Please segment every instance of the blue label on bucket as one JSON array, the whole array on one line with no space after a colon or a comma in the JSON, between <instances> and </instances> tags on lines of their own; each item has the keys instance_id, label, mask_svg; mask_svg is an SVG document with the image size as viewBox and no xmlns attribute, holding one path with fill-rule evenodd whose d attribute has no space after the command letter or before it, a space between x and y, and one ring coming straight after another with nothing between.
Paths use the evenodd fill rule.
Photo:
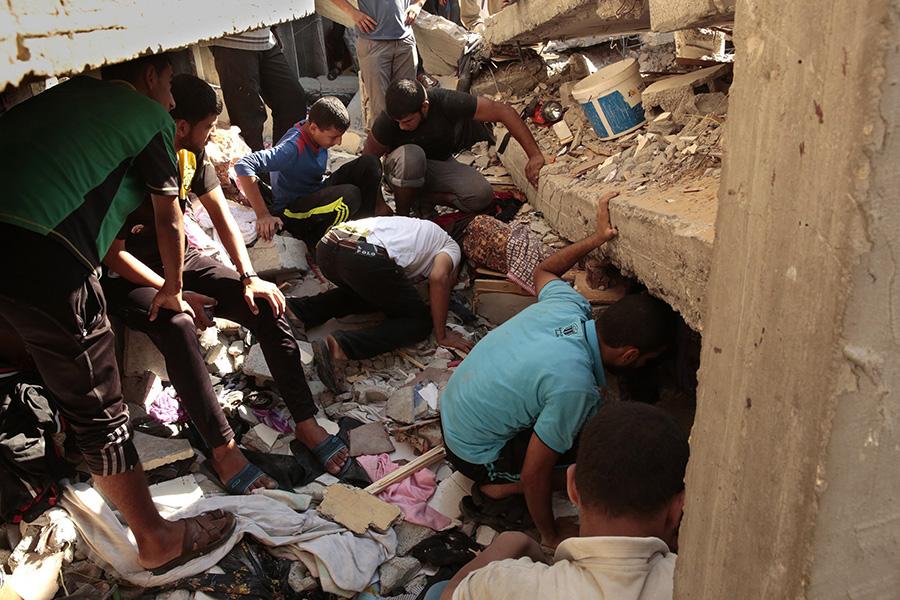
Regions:
<instances>
[{"instance_id":1,"label":"blue label on bucket","mask_svg":"<svg viewBox=\"0 0 900 600\"><path fill-rule=\"evenodd\" d=\"M619 91L614 91L602 97L581 105L587 117L598 136L602 138L609 137L630 129L642 122L645 118L643 107L639 102L632 107ZM600 112L595 104L599 106Z\"/></svg>"}]
</instances>

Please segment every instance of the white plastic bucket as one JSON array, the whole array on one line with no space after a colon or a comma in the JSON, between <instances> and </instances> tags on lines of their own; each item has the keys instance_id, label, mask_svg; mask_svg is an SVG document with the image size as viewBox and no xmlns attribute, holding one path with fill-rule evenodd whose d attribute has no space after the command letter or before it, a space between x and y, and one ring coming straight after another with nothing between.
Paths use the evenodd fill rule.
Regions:
<instances>
[{"instance_id":1,"label":"white plastic bucket","mask_svg":"<svg viewBox=\"0 0 900 600\"><path fill-rule=\"evenodd\" d=\"M641 80L638 63L634 58L629 58L605 67L578 82L572 89L571 93L574 99L579 103L597 135L601 139L612 139L628 133L647 122L641 102Z\"/></svg>"}]
</instances>

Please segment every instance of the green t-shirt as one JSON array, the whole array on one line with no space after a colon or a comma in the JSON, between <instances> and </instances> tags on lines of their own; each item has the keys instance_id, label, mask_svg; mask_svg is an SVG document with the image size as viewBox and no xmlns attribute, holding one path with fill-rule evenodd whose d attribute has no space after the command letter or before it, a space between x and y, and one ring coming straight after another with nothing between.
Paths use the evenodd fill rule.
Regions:
<instances>
[{"instance_id":1,"label":"green t-shirt","mask_svg":"<svg viewBox=\"0 0 900 600\"><path fill-rule=\"evenodd\" d=\"M127 217L141 202L147 192L162 195L177 195L178 183L174 145L174 122L162 106L120 82L108 82L85 77L76 77L18 105L0 118L0 176L6 188L0 199L0 221L50 237L61 243L89 268L97 267Z\"/></svg>"}]
</instances>

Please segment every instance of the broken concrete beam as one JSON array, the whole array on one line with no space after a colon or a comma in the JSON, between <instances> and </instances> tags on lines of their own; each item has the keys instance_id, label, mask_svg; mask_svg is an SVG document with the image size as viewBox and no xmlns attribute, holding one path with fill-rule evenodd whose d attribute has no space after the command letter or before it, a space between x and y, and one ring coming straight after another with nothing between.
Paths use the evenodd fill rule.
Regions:
<instances>
[{"instance_id":1,"label":"broken concrete beam","mask_svg":"<svg viewBox=\"0 0 900 600\"><path fill-rule=\"evenodd\" d=\"M272 240L267 241L260 238L254 245L247 248L251 261L257 273L268 276L280 273L296 271L304 272L310 269L307 260L307 247L303 241L283 235L275 235Z\"/></svg>"},{"instance_id":2,"label":"broken concrete beam","mask_svg":"<svg viewBox=\"0 0 900 600\"><path fill-rule=\"evenodd\" d=\"M696 331L702 331L704 298L706 294L714 235L717 206L718 178L706 177L691 182L691 188L702 191L688 193L679 188L668 190L623 191L611 204L611 216L619 231L619 236L604 247L604 254L622 271L637 278L656 296L664 300L683 316L688 325ZM527 156L515 140L511 140L507 150L499 157L519 187L526 192L530 205L543 212L546 219L565 238L574 242L594 232L597 199L603 192L612 189L609 184L579 182L566 175L542 175L537 191L528 183L524 173Z\"/></svg>"},{"instance_id":3,"label":"broken concrete beam","mask_svg":"<svg viewBox=\"0 0 900 600\"><path fill-rule=\"evenodd\" d=\"M645 88L641 95L641 101L645 110L659 105L664 111L674 112L686 100L693 96L693 88L706 84L723 75L729 70L730 65L717 65L688 73L665 78L657 81Z\"/></svg>"},{"instance_id":4,"label":"broken concrete beam","mask_svg":"<svg viewBox=\"0 0 900 600\"><path fill-rule=\"evenodd\" d=\"M133 435L133 441L144 471L149 471L155 468L194 457L194 451L190 444L187 440L175 438L164 438L153 436L135 431Z\"/></svg>"},{"instance_id":5,"label":"broken concrete beam","mask_svg":"<svg viewBox=\"0 0 900 600\"><path fill-rule=\"evenodd\" d=\"M484 38L489 45L518 44L526 45L551 40L560 40L589 35L612 34L645 30L650 26L650 13L645 2L635 2L624 5L621 0L520 0L507 6L485 20Z\"/></svg>"},{"instance_id":6,"label":"broken concrete beam","mask_svg":"<svg viewBox=\"0 0 900 600\"><path fill-rule=\"evenodd\" d=\"M714 24L731 23L734 19L736 0L649 0L650 26L653 32L669 32Z\"/></svg>"},{"instance_id":7,"label":"broken concrete beam","mask_svg":"<svg viewBox=\"0 0 900 600\"><path fill-rule=\"evenodd\" d=\"M458 63L467 48L482 43L480 34L470 32L453 22L421 10L413 26L417 48L420 54L424 68L432 75L443 76L454 76L458 74Z\"/></svg>"}]
</instances>

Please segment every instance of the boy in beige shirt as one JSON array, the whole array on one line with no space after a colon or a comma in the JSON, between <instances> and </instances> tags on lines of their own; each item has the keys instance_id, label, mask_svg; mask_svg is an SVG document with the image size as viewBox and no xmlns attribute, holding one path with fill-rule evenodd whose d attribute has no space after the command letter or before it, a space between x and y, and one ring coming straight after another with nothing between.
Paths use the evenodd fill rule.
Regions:
<instances>
[{"instance_id":1,"label":"boy in beige shirt","mask_svg":"<svg viewBox=\"0 0 900 600\"><path fill-rule=\"evenodd\" d=\"M615 402L603 406L582 432L576 464L568 468L567 479L569 496L579 509L579 536L567 539L558 546L552 564L546 564L540 545L524 533L504 532L475 559L467 565L443 588L440 600L539 598L543 599L602 598L621 600L668 600L672 598L677 533L684 501L684 475L689 453L687 438L669 415L659 408L647 404ZM426 600L436 599L441 583L430 590Z\"/></svg>"}]
</instances>

